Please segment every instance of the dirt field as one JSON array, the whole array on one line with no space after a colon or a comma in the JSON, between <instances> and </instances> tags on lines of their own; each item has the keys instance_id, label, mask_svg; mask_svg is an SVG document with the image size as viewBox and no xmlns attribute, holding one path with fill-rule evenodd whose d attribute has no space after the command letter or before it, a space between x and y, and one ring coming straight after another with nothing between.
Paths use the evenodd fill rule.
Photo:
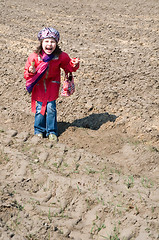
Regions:
<instances>
[{"instance_id":1,"label":"dirt field","mask_svg":"<svg viewBox=\"0 0 159 240\"><path fill-rule=\"evenodd\" d=\"M94 239L99 240L154 240L159 239L159 80L159 0L98 0L62 1L0 0L1 8L0 36L1 54L0 87L0 192L1 196L0 205L0 240L65 240L69 239L82 240ZM80 69L74 74L76 91L70 98L59 97L57 101L59 136L59 141L55 146L47 139L40 140L33 134L34 115L31 111L31 101L30 96L25 89L25 81L23 77L24 66L28 56L37 46L37 32L46 25L57 28L61 34L60 47L72 57L80 57L81 61Z\"/></svg>"}]
</instances>

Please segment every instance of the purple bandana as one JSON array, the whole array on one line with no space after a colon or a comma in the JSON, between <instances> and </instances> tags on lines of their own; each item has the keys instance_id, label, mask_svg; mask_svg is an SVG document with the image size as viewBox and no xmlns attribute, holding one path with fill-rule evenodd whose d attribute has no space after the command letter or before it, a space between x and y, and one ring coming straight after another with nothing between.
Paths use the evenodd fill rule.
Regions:
<instances>
[{"instance_id":1,"label":"purple bandana","mask_svg":"<svg viewBox=\"0 0 159 240\"><path fill-rule=\"evenodd\" d=\"M60 34L59 33L56 29L50 27L48 28L43 28L38 34L38 40L41 40L47 38L54 38L58 44L60 38Z\"/></svg>"}]
</instances>

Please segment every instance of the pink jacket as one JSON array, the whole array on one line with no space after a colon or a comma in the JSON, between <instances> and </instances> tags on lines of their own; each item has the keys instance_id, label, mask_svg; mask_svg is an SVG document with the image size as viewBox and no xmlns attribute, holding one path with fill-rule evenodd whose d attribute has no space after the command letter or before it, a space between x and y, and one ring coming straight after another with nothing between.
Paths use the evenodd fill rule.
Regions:
<instances>
[{"instance_id":1,"label":"pink jacket","mask_svg":"<svg viewBox=\"0 0 159 240\"><path fill-rule=\"evenodd\" d=\"M39 101L43 103L42 105L41 114L45 115L46 106L47 102L52 101L57 99L59 95L59 91L61 79L60 68L62 68L65 72L66 73L71 72L75 72L79 67L79 65L75 67L74 68L71 64L71 59L68 55L67 53L63 52L57 57L56 56L50 61L49 62L49 66L44 75L43 76L33 88L32 93L32 110L35 114L36 110L36 101ZM42 60L38 54L34 53L32 53L28 58L28 59L25 65L24 77L26 80L33 76L33 74L28 72L28 70L33 60L35 63L35 69Z\"/></svg>"}]
</instances>

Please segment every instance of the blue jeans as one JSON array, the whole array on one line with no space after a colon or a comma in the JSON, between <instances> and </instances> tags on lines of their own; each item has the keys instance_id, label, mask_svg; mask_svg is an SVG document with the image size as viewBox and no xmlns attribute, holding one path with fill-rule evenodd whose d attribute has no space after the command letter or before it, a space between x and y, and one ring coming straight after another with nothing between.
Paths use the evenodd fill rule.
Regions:
<instances>
[{"instance_id":1,"label":"blue jeans","mask_svg":"<svg viewBox=\"0 0 159 240\"><path fill-rule=\"evenodd\" d=\"M56 135L56 136L58 135L57 130L57 116L56 105L56 101L52 101L47 103L45 115L43 115L39 112L41 112L42 102L37 101L36 112L35 116L34 129L34 133L37 134L41 133L45 136L48 137L49 134L52 133Z\"/></svg>"}]
</instances>

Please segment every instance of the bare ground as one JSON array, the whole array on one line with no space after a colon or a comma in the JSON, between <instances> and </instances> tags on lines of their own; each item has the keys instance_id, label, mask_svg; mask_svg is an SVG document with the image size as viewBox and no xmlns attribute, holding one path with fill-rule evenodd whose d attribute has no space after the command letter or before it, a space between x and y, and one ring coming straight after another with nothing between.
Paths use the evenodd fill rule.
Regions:
<instances>
[{"instance_id":1,"label":"bare ground","mask_svg":"<svg viewBox=\"0 0 159 240\"><path fill-rule=\"evenodd\" d=\"M5 240L64 240L68 239L83 240L93 239L98 240L154 240L159 239L159 171L158 167L159 161L159 84L158 79L159 53L158 49L159 43L159 2L155 0L140 1L112 0L51 1L1 0L1 28L0 43L1 47L0 94L0 154L0 192L1 196L0 213L0 239ZM61 34L60 46L73 57L81 57L81 67L75 75L76 93L68 99L60 96L57 102L59 134L59 143L54 145L46 139L39 140L33 133L34 116L31 112L30 105L30 96L25 89L25 80L23 79L24 65L28 56L37 46L37 33L43 26L53 26L59 30Z\"/></svg>"}]
</instances>

